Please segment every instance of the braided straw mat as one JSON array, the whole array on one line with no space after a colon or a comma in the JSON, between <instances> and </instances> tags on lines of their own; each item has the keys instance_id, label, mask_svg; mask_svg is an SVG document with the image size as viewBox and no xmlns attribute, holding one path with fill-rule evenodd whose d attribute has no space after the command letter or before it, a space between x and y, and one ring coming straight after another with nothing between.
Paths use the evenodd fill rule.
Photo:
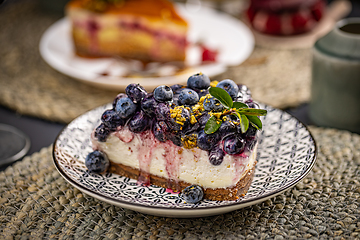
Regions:
<instances>
[{"instance_id":1,"label":"braided straw mat","mask_svg":"<svg viewBox=\"0 0 360 240\"><path fill-rule=\"evenodd\" d=\"M0 41L2 45L0 49L1 62L0 67L0 104L16 111L21 114L29 115L52 121L67 123L88 110L112 101L117 93L95 88L79 82L56 71L47 65L40 56L39 49L39 41L45 30L60 17L51 15L42 11L37 0L29 1L23 0L4 5L0 10ZM249 59L239 66L230 67L227 72L216 78L218 80L229 78L249 86L252 91L254 99L278 108L292 107L308 101L310 94L310 77L311 49L287 51L264 49L256 47Z\"/></svg>"},{"instance_id":2,"label":"braided straw mat","mask_svg":"<svg viewBox=\"0 0 360 240\"><path fill-rule=\"evenodd\" d=\"M147 215L107 204L84 194L66 182L56 170L53 164L51 152L51 147L45 148L0 173L0 239L167 239L311 239L360 239L360 135L354 134L344 131L311 127L310 129L318 145L318 156L317 161L313 169L306 178L292 189L262 203L221 215L203 218L185 219L158 217Z\"/></svg>"}]
</instances>

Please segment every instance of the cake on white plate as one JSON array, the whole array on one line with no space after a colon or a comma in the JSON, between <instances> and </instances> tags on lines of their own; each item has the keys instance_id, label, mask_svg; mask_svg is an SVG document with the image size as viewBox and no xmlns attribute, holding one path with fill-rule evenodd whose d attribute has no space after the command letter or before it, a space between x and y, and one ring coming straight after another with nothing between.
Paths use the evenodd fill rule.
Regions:
<instances>
[{"instance_id":1,"label":"cake on white plate","mask_svg":"<svg viewBox=\"0 0 360 240\"><path fill-rule=\"evenodd\" d=\"M187 38L188 24L177 12L176 8L172 2L168 0L70 0L65 9L65 12L71 23L72 38L76 54L80 56L93 58L100 57L119 57L139 60L145 62L183 62L185 59L185 53L187 45Z\"/></svg>"},{"instance_id":2,"label":"cake on white plate","mask_svg":"<svg viewBox=\"0 0 360 240\"><path fill-rule=\"evenodd\" d=\"M259 116L266 115L266 110L260 109L257 103L252 100L250 92L246 86L236 84L233 80L226 79L219 82L210 80L205 74L198 73L189 77L187 85L159 86L150 93L146 92L139 84L130 84L126 89L126 94L121 93L114 99L113 108L105 111L101 118L101 124L94 129L91 138L94 152L89 153L86 159L85 164L90 171L99 172L107 171L138 180L139 184L147 185L151 184L163 187L173 192L179 192L184 191L182 195L187 202L197 202L203 197L210 200L235 200L245 195L251 184L255 169L258 131L263 127Z\"/></svg>"}]
</instances>

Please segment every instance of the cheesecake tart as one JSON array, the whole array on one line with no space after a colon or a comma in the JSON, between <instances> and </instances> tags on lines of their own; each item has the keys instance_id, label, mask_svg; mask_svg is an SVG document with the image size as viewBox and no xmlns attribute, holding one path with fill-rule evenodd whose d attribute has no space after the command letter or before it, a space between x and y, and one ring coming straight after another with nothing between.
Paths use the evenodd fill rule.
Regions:
<instances>
[{"instance_id":1,"label":"cheesecake tart","mask_svg":"<svg viewBox=\"0 0 360 240\"><path fill-rule=\"evenodd\" d=\"M147 185L151 184L163 187L172 192L179 192L194 185L202 188L204 199L215 200L235 200L245 195L251 184L255 170L258 133L262 126L259 116L266 115L266 110L259 109L259 105L252 100L250 90L245 85L237 85L234 81L226 79L219 82L215 81L211 82L206 75L199 73L189 77L187 85L159 86L150 93L146 92L139 84L130 84L126 89L126 93L121 93L114 99L113 108L105 111L101 117L101 124L95 128L91 135L93 151L87 156L85 163L90 171L99 172L107 171L135 179L141 184Z\"/></svg>"},{"instance_id":2,"label":"cheesecake tart","mask_svg":"<svg viewBox=\"0 0 360 240\"><path fill-rule=\"evenodd\" d=\"M186 21L178 14L174 5L168 0L70 0L65 9L66 16L70 19L71 25L72 37L76 54L83 57L119 57L127 59L135 59L145 62L183 62L185 58L185 52L187 44L187 36L188 26Z\"/></svg>"}]
</instances>

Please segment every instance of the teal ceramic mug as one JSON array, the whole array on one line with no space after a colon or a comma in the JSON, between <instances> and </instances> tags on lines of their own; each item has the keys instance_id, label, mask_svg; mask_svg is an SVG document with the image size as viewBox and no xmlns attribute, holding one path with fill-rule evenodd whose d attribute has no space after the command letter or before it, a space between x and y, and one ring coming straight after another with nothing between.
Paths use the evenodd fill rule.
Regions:
<instances>
[{"instance_id":1,"label":"teal ceramic mug","mask_svg":"<svg viewBox=\"0 0 360 240\"><path fill-rule=\"evenodd\" d=\"M360 18L347 18L339 21L331 31L315 43L313 50L312 75L311 100L309 110L309 118L317 125L327 127L350 130L350 131L360 133Z\"/></svg>"}]
</instances>

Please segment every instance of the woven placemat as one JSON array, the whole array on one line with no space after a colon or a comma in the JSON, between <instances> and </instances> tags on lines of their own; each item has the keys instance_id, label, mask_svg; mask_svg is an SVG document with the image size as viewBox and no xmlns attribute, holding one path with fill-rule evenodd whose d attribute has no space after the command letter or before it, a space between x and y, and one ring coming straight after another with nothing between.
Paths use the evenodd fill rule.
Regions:
<instances>
[{"instance_id":1,"label":"woven placemat","mask_svg":"<svg viewBox=\"0 0 360 240\"><path fill-rule=\"evenodd\" d=\"M0 104L12 109L21 114L29 115L48 120L66 123L83 113L93 108L112 101L117 93L92 87L72 79L56 71L47 65L41 57L38 46L42 35L51 24L58 20L59 16L51 15L41 10L38 1L20 0L14 3L8 3L0 9L0 41L3 45L0 49L1 62L0 67ZM243 83L249 86L253 93L253 97L257 100L278 108L292 107L308 101L310 94L310 75L311 53L310 49L289 51L283 51L260 48L256 47L248 60L239 66L231 67L227 72L215 78L219 80L229 77L239 83Z\"/></svg>"},{"instance_id":2,"label":"woven placemat","mask_svg":"<svg viewBox=\"0 0 360 240\"><path fill-rule=\"evenodd\" d=\"M98 200L84 194L66 182L56 170L52 162L51 147L45 148L0 173L0 229L1 239L27 239L31 237L35 239L47 238L52 239L211 239L300 239L308 238L319 239L360 239L360 135L354 134L344 131L311 127L310 129L317 143L318 149L317 161L313 169L305 179L293 188L265 202L225 214L205 218L183 219L156 217L117 207Z\"/></svg>"}]
</instances>

